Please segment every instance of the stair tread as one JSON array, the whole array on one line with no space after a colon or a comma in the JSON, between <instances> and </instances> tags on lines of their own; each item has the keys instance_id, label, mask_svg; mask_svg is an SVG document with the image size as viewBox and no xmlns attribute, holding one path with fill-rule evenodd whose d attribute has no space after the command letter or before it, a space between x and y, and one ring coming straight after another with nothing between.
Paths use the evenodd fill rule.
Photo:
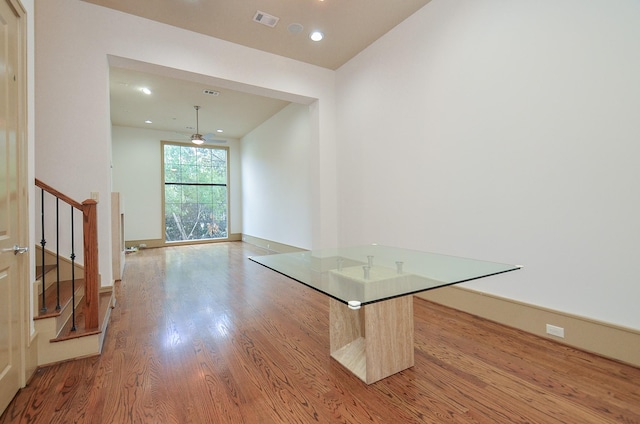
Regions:
<instances>
[{"instance_id":1,"label":"stair tread","mask_svg":"<svg viewBox=\"0 0 640 424\"><path fill-rule=\"evenodd\" d=\"M101 333L104 323L104 319L111 304L111 300L112 292L106 292L104 293L100 293L99 298L99 322L101 327L88 330L84 328L84 317L83 308L84 304L82 301L76 309L75 322L76 330L72 332L72 320L70 319L61 330L57 338L51 339L51 342L57 342L71 339Z\"/></svg>"},{"instance_id":2,"label":"stair tread","mask_svg":"<svg viewBox=\"0 0 640 424\"><path fill-rule=\"evenodd\" d=\"M56 309L57 305L57 289L55 283L46 289L45 296L46 310L43 311L42 304L42 295L38 296L38 315L33 319L41 319L59 316L66 307L71 303L72 297L72 280L60 281L60 309ZM75 279L75 287L76 295L78 295L84 287L84 279Z\"/></svg>"},{"instance_id":3,"label":"stair tread","mask_svg":"<svg viewBox=\"0 0 640 424\"><path fill-rule=\"evenodd\" d=\"M44 267L40 265L36 266L36 280L37 280L41 279L43 275L52 270L56 268L56 264L53 264L49 265L45 265Z\"/></svg>"}]
</instances>

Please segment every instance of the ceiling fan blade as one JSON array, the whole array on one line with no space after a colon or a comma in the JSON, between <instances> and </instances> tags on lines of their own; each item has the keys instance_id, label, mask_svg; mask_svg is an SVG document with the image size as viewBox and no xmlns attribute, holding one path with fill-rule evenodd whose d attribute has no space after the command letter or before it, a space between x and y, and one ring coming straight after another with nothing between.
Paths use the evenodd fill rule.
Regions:
<instances>
[{"instance_id":1,"label":"ceiling fan blade","mask_svg":"<svg viewBox=\"0 0 640 424\"><path fill-rule=\"evenodd\" d=\"M228 141L225 139L217 138L214 133L206 133L208 134L204 134L203 137L207 143L225 143Z\"/></svg>"}]
</instances>

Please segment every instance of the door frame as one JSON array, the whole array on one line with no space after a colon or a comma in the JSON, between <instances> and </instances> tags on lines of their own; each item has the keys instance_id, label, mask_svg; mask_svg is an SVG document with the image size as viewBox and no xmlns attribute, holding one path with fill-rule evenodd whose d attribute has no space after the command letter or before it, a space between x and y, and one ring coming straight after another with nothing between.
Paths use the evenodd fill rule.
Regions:
<instances>
[{"instance_id":1,"label":"door frame","mask_svg":"<svg viewBox=\"0 0 640 424\"><path fill-rule=\"evenodd\" d=\"M20 353L19 364L20 386L24 387L37 366L37 353L35 340L31 338L32 330L31 297L32 289L29 283L31 276L29 271L32 267L31 241L29 234L29 228L32 215L29 208L30 191L29 174L28 108L28 96L27 39L27 11L19 0L5 0L16 12L18 16L18 44L17 49L18 59L18 69L16 73L18 77L17 98L18 125L16 134L17 156L18 227L17 232L19 246L28 246L29 250L19 262L17 269L19 285L18 298L20 325L19 347Z\"/></svg>"}]
</instances>

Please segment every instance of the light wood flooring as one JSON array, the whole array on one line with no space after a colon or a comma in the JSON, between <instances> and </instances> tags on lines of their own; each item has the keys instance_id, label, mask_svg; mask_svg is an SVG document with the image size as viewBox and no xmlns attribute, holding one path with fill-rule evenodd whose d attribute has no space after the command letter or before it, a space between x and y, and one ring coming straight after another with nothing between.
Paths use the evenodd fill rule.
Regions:
<instances>
[{"instance_id":1,"label":"light wood flooring","mask_svg":"<svg viewBox=\"0 0 640 424\"><path fill-rule=\"evenodd\" d=\"M144 250L127 256L124 279L116 286L117 305L112 314L102 356L61 363L38 371L28 386L22 389L0 419L2 423L432 423L640 423L640 369L612 361L415 298L415 366L371 385L366 385L329 357L329 301L326 296L248 260L247 256L265 254L262 249L240 242L226 243Z\"/></svg>"}]
</instances>

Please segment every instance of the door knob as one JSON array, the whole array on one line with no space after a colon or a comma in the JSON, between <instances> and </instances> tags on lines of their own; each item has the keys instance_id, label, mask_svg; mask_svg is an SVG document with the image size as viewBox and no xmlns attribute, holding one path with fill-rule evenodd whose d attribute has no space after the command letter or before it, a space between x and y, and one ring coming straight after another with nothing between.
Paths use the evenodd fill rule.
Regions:
<instances>
[{"instance_id":1,"label":"door knob","mask_svg":"<svg viewBox=\"0 0 640 424\"><path fill-rule=\"evenodd\" d=\"M2 249L2 252L12 252L15 254L14 255L27 253L26 252L30 249L27 247L21 247L17 245L15 245L11 248L8 248Z\"/></svg>"}]
</instances>

